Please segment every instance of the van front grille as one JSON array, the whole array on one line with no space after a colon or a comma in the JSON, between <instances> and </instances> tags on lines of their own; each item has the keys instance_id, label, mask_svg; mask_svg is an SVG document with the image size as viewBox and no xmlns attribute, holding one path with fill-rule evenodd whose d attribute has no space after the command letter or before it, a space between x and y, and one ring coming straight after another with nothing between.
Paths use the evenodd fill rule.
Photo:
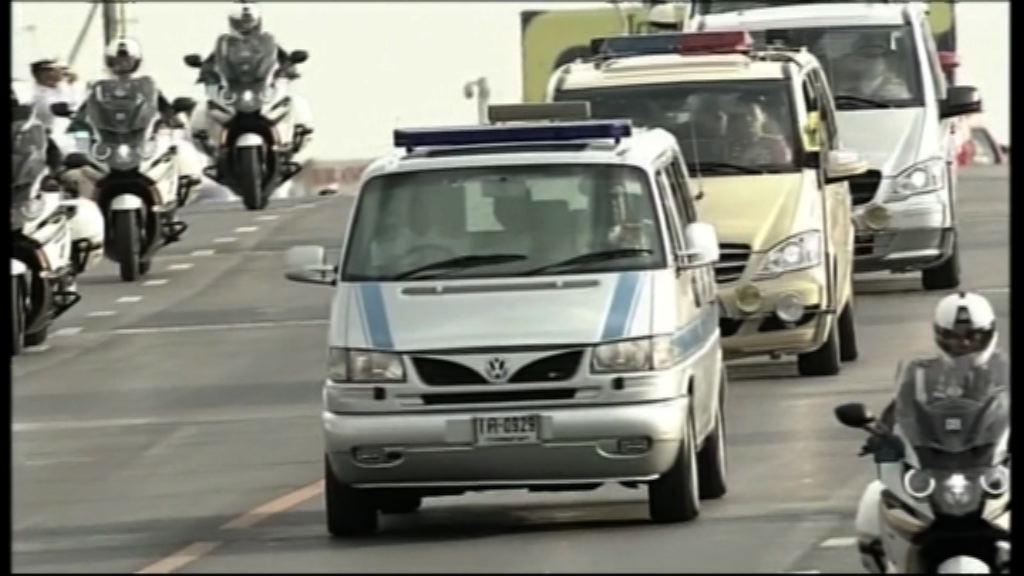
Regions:
<instances>
[{"instance_id":1,"label":"van front grille","mask_svg":"<svg viewBox=\"0 0 1024 576\"><path fill-rule=\"evenodd\" d=\"M871 201L876 194L881 180L881 173L876 170L869 170L848 180L851 197L851 203L855 206L865 204Z\"/></svg>"},{"instance_id":2,"label":"van front grille","mask_svg":"<svg viewBox=\"0 0 1024 576\"><path fill-rule=\"evenodd\" d=\"M741 244L720 244L720 259L714 266L717 283L722 284L737 280L741 277L748 262L750 255L750 246Z\"/></svg>"}]
</instances>

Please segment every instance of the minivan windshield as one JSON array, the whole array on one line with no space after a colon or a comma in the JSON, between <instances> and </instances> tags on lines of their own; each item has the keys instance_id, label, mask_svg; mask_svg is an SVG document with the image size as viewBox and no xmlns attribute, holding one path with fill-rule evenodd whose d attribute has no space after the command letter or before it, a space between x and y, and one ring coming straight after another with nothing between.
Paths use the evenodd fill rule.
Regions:
<instances>
[{"instance_id":1,"label":"minivan windshield","mask_svg":"<svg viewBox=\"0 0 1024 576\"><path fill-rule=\"evenodd\" d=\"M780 6L806 4L812 2L808 0L696 0L693 2L695 15L705 15L772 7Z\"/></svg>"},{"instance_id":2,"label":"minivan windshield","mask_svg":"<svg viewBox=\"0 0 1024 576\"><path fill-rule=\"evenodd\" d=\"M495 166L432 170L381 175L371 179L362 188L341 278L347 281L412 281L431 278L476 278L618 271L662 268L666 262L647 174L637 167L599 164L537 164L525 166Z\"/></svg>"},{"instance_id":3,"label":"minivan windshield","mask_svg":"<svg viewBox=\"0 0 1024 576\"><path fill-rule=\"evenodd\" d=\"M679 142L691 173L700 172L702 176L792 172L800 170L800 149L797 143L796 123L787 79L772 80L711 81L607 87L561 91L554 96L556 101L573 101L582 100L590 102L592 116L596 118L631 118L636 125L664 128L673 134Z\"/></svg>"},{"instance_id":4,"label":"minivan windshield","mask_svg":"<svg viewBox=\"0 0 1024 576\"><path fill-rule=\"evenodd\" d=\"M923 106L921 74L913 31L909 25L892 26L865 26L782 29L754 32L752 36L758 45L780 43L793 47L805 47L817 57L826 72L837 110L916 107Z\"/></svg>"}]
</instances>

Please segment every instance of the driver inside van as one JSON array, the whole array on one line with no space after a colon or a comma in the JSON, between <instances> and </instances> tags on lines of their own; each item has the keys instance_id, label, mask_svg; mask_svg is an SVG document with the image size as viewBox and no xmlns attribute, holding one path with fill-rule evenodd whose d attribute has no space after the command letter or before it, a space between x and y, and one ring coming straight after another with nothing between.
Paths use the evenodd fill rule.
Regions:
<instances>
[{"instance_id":1,"label":"driver inside van","mask_svg":"<svg viewBox=\"0 0 1024 576\"><path fill-rule=\"evenodd\" d=\"M863 45L857 50L845 56L837 62L836 95L858 96L875 100L898 100L911 98L912 94L906 82L895 70L896 53L883 46L874 45Z\"/></svg>"},{"instance_id":2,"label":"driver inside van","mask_svg":"<svg viewBox=\"0 0 1024 576\"><path fill-rule=\"evenodd\" d=\"M728 140L729 154L732 161L746 166L772 164L787 164L792 162L792 150L783 137L779 136L778 122L770 112L766 100L747 96L740 96L731 104L727 115L726 136Z\"/></svg>"}]
</instances>

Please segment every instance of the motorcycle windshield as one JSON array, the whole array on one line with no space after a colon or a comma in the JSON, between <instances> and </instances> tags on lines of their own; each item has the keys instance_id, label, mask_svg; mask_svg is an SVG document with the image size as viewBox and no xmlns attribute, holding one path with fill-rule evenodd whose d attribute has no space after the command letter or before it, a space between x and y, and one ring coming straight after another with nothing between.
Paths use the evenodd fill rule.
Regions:
<instances>
[{"instance_id":1,"label":"motorcycle windshield","mask_svg":"<svg viewBox=\"0 0 1024 576\"><path fill-rule=\"evenodd\" d=\"M47 170L46 160L47 134L44 126L35 122L17 121L12 124L12 180L11 184L12 196L12 208L16 208L29 199L31 188L39 175Z\"/></svg>"},{"instance_id":2,"label":"motorcycle windshield","mask_svg":"<svg viewBox=\"0 0 1024 576\"><path fill-rule=\"evenodd\" d=\"M259 92L276 63L277 46L272 36L268 34L260 34L249 37L227 37L220 44L217 57L220 71L228 87L237 92L249 89Z\"/></svg>"},{"instance_id":3,"label":"motorcycle windshield","mask_svg":"<svg viewBox=\"0 0 1024 576\"><path fill-rule=\"evenodd\" d=\"M90 123L95 127L98 139L94 153L98 159L109 164L113 169L129 169L140 162L140 152L148 127L158 114L156 87L149 77L124 80L108 80L97 82L87 102L87 113Z\"/></svg>"},{"instance_id":4,"label":"motorcycle windshield","mask_svg":"<svg viewBox=\"0 0 1024 576\"><path fill-rule=\"evenodd\" d=\"M912 363L903 374L895 409L896 419L910 444L928 452L968 454L975 449L992 446L1000 439L1009 427L1009 401L1008 372L1005 362L997 355L987 366L979 367L963 362L951 363L937 360ZM981 461L977 465L986 465L984 451L976 451ZM971 466L971 463L961 461L961 465Z\"/></svg>"}]
</instances>

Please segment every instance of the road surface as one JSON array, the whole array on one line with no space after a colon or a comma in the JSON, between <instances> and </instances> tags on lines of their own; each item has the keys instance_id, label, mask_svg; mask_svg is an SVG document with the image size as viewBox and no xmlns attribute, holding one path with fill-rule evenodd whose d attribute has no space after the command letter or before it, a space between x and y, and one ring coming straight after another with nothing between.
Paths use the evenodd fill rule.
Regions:
<instances>
[{"instance_id":1,"label":"road surface","mask_svg":"<svg viewBox=\"0 0 1024 576\"><path fill-rule=\"evenodd\" d=\"M589 493L492 492L427 500L419 515L386 518L377 538L345 542L330 540L324 527L319 391L325 371L325 334L330 288L286 282L282 275L284 250L298 243L338 245L351 199L338 196L275 200L264 213L245 212L237 203L205 201L186 210L191 227L182 241L161 251L145 281L123 284L107 261L80 279L84 299L54 326L48 349L31 351L13 361L13 568L19 572L364 572L368 571L599 572L860 571L851 535L857 498L872 474L869 462L856 456L863 437L835 423L831 409L840 402L860 400L879 411L887 399L898 360L931 347L930 312L942 294L921 292L918 277L878 275L858 281L856 317L861 357L835 378L799 379L792 361L733 365L728 408L730 485L725 499L705 503L699 521L684 525L649 524L644 492L611 485ZM1008 181L1005 169L977 169L962 174L960 196L964 287L985 293L998 310L1003 345L1008 347Z\"/></svg>"}]
</instances>

